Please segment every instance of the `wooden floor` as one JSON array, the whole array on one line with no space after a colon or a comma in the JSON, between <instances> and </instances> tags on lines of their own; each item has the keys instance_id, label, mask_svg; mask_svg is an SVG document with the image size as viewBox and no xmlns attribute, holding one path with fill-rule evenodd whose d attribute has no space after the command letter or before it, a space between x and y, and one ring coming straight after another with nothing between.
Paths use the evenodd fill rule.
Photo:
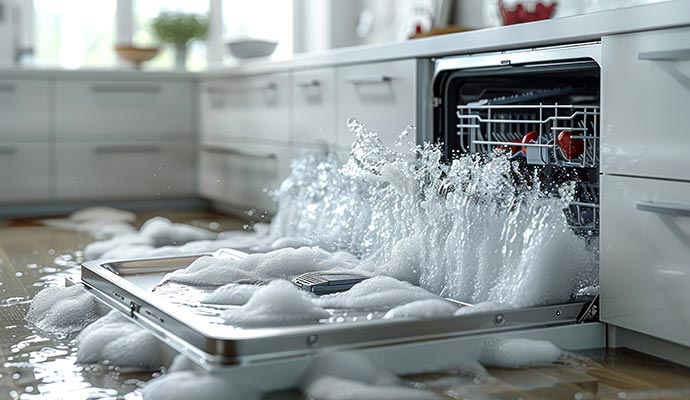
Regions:
<instances>
[{"instance_id":1,"label":"wooden floor","mask_svg":"<svg viewBox=\"0 0 690 400\"><path fill-rule=\"evenodd\" d=\"M38 225L34 220L0 221L0 400L22 398L66 399L117 398L135 389L145 381L151 378L151 374L134 374L107 367L81 367L75 363L75 350L69 338L57 337L33 330L23 319L31 299L44 285L58 283L66 275L78 273L75 261L70 259L92 240L87 234L59 230ZM690 369L628 350L615 350L596 349L581 354L587 360L581 363L515 370L490 369L492 381L478 381L449 372L403 377L412 385L434 391L446 398L455 399L690 399ZM164 215L174 220L220 231L243 228L243 221L213 214L192 212L178 213L169 212ZM268 396L273 399L302 398L297 392L285 392ZM141 215L142 221L154 214Z\"/></svg>"}]
</instances>

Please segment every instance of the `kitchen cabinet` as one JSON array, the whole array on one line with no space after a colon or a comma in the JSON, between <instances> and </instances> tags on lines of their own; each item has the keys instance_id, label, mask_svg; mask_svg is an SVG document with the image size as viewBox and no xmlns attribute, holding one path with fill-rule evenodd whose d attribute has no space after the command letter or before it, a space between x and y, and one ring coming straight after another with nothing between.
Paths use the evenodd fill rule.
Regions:
<instances>
[{"instance_id":1,"label":"kitchen cabinet","mask_svg":"<svg viewBox=\"0 0 690 400\"><path fill-rule=\"evenodd\" d=\"M603 175L601 182L602 187L601 210L601 284L602 320L611 324L658 337L690 347L690 313L678 311L686 310L690 300L690 227L690 183L650 179Z\"/></svg>"},{"instance_id":2,"label":"kitchen cabinet","mask_svg":"<svg viewBox=\"0 0 690 400\"><path fill-rule=\"evenodd\" d=\"M200 154L200 188L202 196L233 207L244 210L256 209L263 211L276 212L276 205L271 194L289 174L290 150L288 146L257 144L237 141L201 145Z\"/></svg>"},{"instance_id":3,"label":"kitchen cabinet","mask_svg":"<svg viewBox=\"0 0 690 400\"><path fill-rule=\"evenodd\" d=\"M29 139L34 140L38 139L47 140L52 136L53 120L53 109L51 101L51 83L46 80L32 80L4 79L0 78L0 138L7 139L25 140Z\"/></svg>"},{"instance_id":4,"label":"kitchen cabinet","mask_svg":"<svg viewBox=\"0 0 690 400\"><path fill-rule=\"evenodd\" d=\"M687 109L690 102L690 27L605 37L602 42L602 111L604 120L601 149L601 168L604 173L686 180L690 180L690 141L688 137L690 129L690 114Z\"/></svg>"},{"instance_id":5,"label":"kitchen cabinet","mask_svg":"<svg viewBox=\"0 0 690 400\"><path fill-rule=\"evenodd\" d=\"M194 154L195 145L190 141L120 142L74 142L57 143L57 200L87 200L160 199L190 196L195 194L194 178L196 169Z\"/></svg>"},{"instance_id":6,"label":"kitchen cabinet","mask_svg":"<svg viewBox=\"0 0 690 400\"><path fill-rule=\"evenodd\" d=\"M292 78L292 102L292 119L291 142L295 144L310 144L323 145L329 147L336 144L336 131L338 124L336 116L336 87L335 68L324 68L298 71L294 72Z\"/></svg>"},{"instance_id":7,"label":"kitchen cabinet","mask_svg":"<svg viewBox=\"0 0 690 400\"><path fill-rule=\"evenodd\" d=\"M54 175L52 147L51 143L32 143L1 141L0 147L0 202L9 203L52 200L54 192Z\"/></svg>"},{"instance_id":8,"label":"kitchen cabinet","mask_svg":"<svg viewBox=\"0 0 690 400\"><path fill-rule=\"evenodd\" d=\"M368 130L378 132L383 143L390 147L394 147L400 133L409 125L415 125L416 121L417 83L417 63L415 59L403 60L338 67L336 71L337 89L337 140L339 146L349 148L354 138L347 128L346 122L349 118L353 117L363 123Z\"/></svg>"},{"instance_id":9,"label":"kitchen cabinet","mask_svg":"<svg viewBox=\"0 0 690 400\"><path fill-rule=\"evenodd\" d=\"M192 100L194 89L193 82L155 81L78 81L61 80L56 82L56 136L58 140L73 138L92 140L112 140L114 136L122 139L129 137L139 140L176 139L191 139L191 134L195 132Z\"/></svg>"},{"instance_id":10,"label":"kitchen cabinet","mask_svg":"<svg viewBox=\"0 0 690 400\"><path fill-rule=\"evenodd\" d=\"M200 113L202 142L230 139L258 139L268 142L285 142L289 141L290 121L290 99L289 73L278 73L266 75L232 78L202 82L200 97L201 108Z\"/></svg>"}]
</instances>

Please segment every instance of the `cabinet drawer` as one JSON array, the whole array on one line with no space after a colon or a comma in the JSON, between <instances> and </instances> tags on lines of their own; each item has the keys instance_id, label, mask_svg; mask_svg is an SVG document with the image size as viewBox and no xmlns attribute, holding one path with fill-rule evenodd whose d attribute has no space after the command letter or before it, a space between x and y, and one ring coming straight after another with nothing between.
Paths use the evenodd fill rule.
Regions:
<instances>
[{"instance_id":1,"label":"cabinet drawer","mask_svg":"<svg viewBox=\"0 0 690 400\"><path fill-rule=\"evenodd\" d=\"M269 193L278 188L289 172L289 163L290 149L286 146L252 145L234 142L228 143L202 145L200 160L200 183L201 193L205 197L243 209L256 209L272 212L276 212L276 205Z\"/></svg>"},{"instance_id":2,"label":"cabinet drawer","mask_svg":"<svg viewBox=\"0 0 690 400\"><path fill-rule=\"evenodd\" d=\"M202 138L207 141L249 138L285 142L289 140L290 117L289 112L289 73L236 78L204 82L201 86L201 123Z\"/></svg>"},{"instance_id":3,"label":"cabinet drawer","mask_svg":"<svg viewBox=\"0 0 690 400\"><path fill-rule=\"evenodd\" d=\"M0 79L0 119L1 123L0 136L24 138L28 136L37 136L46 137L50 136L52 128L52 114L49 81L7 80Z\"/></svg>"},{"instance_id":4,"label":"cabinet drawer","mask_svg":"<svg viewBox=\"0 0 690 400\"><path fill-rule=\"evenodd\" d=\"M336 103L335 72L333 68L311 70L293 72L292 87L292 102L293 112L291 141L297 143L324 144L333 145L336 141Z\"/></svg>"},{"instance_id":5,"label":"cabinet drawer","mask_svg":"<svg viewBox=\"0 0 690 400\"><path fill-rule=\"evenodd\" d=\"M1 142L0 147L0 188L0 202L8 203L21 201L29 202L50 200L54 198L54 169L52 163L51 145L47 143L19 143Z\"/></svg>"},{"instance_id":6,"label":"cabinet drawer","mask_svg":"<svg viewBox=\"0 0 690 400\"><path fill-rule=\"evenodd\" d=\"M146 137L155 140L162 137L179 138L190 138L194 128L192 100L193 87L191 82L122 81L57 81L56 86L56 129L58 137L67 137L71 136L112 139L112 135Z\"/></svg>"},{"instance_id":7,"label":"cabinet drawer","mask_svg":"<svg viewBox=\"0 0 690 400\"><path fill-rule=\"evenodd\" d=\"M416 120L416 59L406 60L341 67L337 68L337 87L338 95L337 118L337 135L339 145L349 147L352 141L352 136L346 126L346 121L353 116L366 126L368 130L378 132L383 142L390 147L398 140L398 135L410 124L414 125Z\"/></svg>"},{"instance_id":8,"label":"cabinet drawer","mask_svg":"<svg viewBox=\"0 0 690 400\"><path fill-rule=\"evenodd\" d=\"M690 345L690 314L688 307L690 300L690 183L675 182L640 178L603 176L601 183L601 281L602 321L686 345Z\"/></svg>"},{"instance_id":9,"label":"cabinet drawer","mask_svg":"<svg viewBox=\"0 0 690 400\"><path fill-rule=\"evenodd\" d=\"M74 200L107 199L151 199L186 196L194 194L193 182L195 171L193 159L193 144L189 141L177 141L165 143L158 142L126 143L111 142L105 143L57 143L57 169L58 173L57 188L58 198Z\"/></svg>"},{"instance_id":10,"label":"cabinet drawer","mask_svg":"<svg viewBox=\"0 0 690 400\"><path fill-rule=\"evenodd\" d=\"M686 111L690 100L690 28L684 28L608 37L604 38L602 46L603 67L602 72L602 109L605 129L602 133L602 171L609 173L690 180L690 141L688 137L690 130L690 114Z\"/></svg>"}]
</instances>

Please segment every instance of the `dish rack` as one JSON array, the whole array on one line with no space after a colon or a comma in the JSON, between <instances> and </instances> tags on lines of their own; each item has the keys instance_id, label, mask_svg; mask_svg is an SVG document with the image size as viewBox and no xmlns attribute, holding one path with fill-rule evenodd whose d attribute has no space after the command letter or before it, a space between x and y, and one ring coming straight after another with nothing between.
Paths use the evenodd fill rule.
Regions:
<instances>
[{"instance_id":1,"label":"dish rack","mask_svg":"<svg viewBox=\"0 0 690 400\"><path fill-rule=\"evenodd\" d=\"M462 147L472 153L487 153L498 148L516 150L524 147L527 154L519 154L526 158L528 164L537 165L555 165L567 167L590 168L597 168L599 164L599 138L597 134L599 130L600 110L599 106L589 105L563 105L559 104L511 105L467 104L469 105L457 105L457 133ZM572 132L571 140L581 141L584 148L581 155L569 159L557 144L557 136L564 131ZM529 132L538 132L538 138L535 143L522 143L523 136ZM520 150L515 153L525 153Z\"/></svg>"},{"instance_id":2,"label":"dish rack","mask_svg":"<svg viewBox=\"0 0 690 400\"><path fill-rule=\"evenodd\" d=\"M535 165L584 169L599 169L599 135L600 107L596 105L550 104L491 104L485 101L456 106L457 122L456 126L461 152L486 154L495 151L509 152L511 158L523 158L528 165ZM565 210L572 230L586 236L597 236L599 228L599 190L598 181L584 180L577 185L574 199ZM575 157L568 158L562 148L557 144L558 135L564 131L570 131L570 140L580 141L582 152ZM523 137L529 132L535 132L539 135L533 143L523 143Z\"/></svg>"}]
</instances>

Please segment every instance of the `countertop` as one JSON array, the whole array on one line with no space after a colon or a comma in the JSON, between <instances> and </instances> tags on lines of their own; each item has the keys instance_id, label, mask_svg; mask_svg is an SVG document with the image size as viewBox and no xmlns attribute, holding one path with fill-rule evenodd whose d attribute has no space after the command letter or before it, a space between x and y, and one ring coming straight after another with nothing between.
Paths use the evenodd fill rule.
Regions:
<instances>
[{"instance_id":1,"label":"countertop","mask_svg":"<svg viewBox=\"0 0 690 400\"><path fill-rule=\"evenodd\" d=\"M394 43L379 44L337 49L321 53L299 54L288 60L278 61L265 59L212 66L201 74L202 79L215 79L224 77L303 69L410 58L431 58L452 55L458 55L569 44L600 40L603 36L685 26L690 26L690 0L674 0L665 2L582 15L502 27L491 28Z\"/></svg>"},{"instance_id":2,"label":"countertop","mask_svg":"<svg viewBox=\"0 0 690 400\"><path fill-rule=\"evenodd\" d=\"M461 55L596 41L608 35L612 35L685 26L690 26L690 0L674 0L659 3L509 26L492 28L393 43L386 43L335 49L317 53L298 54L289 59L279 60L268 58L243 61L232 61L212 66L201 72L167 71L141 71L122 69L83 69L71 70L28 68L24 69L10 68L0 68L0 79L44 78L108 80L211 80L234 76L253 75L265 73L411 58L432 58L453 55Z\"/></svg>"}]
</instances>

